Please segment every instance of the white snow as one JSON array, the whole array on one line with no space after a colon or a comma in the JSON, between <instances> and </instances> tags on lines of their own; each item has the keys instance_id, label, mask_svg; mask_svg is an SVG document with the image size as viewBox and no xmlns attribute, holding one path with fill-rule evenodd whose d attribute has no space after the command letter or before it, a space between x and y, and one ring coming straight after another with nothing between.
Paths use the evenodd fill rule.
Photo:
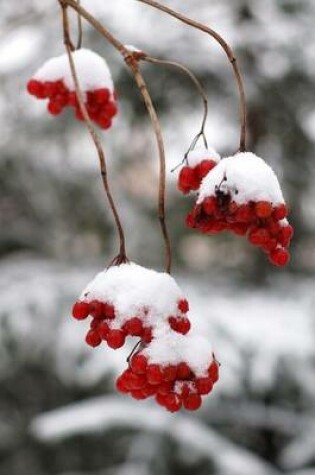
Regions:
<instances>
[{"instance_id":1,"label":"white snow","mask_svg":"<svg viewBox=\"0 0 315 475\"><path fill-rule=\"evenodd\" d=\"M232 200L239 204L243 204L252 201L268 201L275 205L284 203L284 199L282 193L277 177L271 167L261 158L250 152L244 152L222 159L214 169L210 171L201 183L199 196L197 201L197 205L203 202L206 197L215 195L215 192L218 187L222 191L231 195Z\"/></svg>"},{"instance_id":2,"label":"white snow","mask_svg":"<svg viewBox=\"0 0 315 475\"><path fill-rule=\"evenodd\" d=\"M139 317L149 325L167 320L169 316L173 316L179 313L177 306L178 301L185 298L181 290L174 280L169 274L160 272L145 268L133 263L129 263L118 266L114 266L99 273L86 287L81 294L80 299L89 302L96 300L109 303L115 307L116 315L112 328L120 328L127 319L134 317Z\"/></svg>"},{"instance_id":3,"label":"white snow","mask_svg":"<svg viewBox=\"0 0 315 475\"><path fill-rule=\"evenodd\" d=\"M153 335L156 337L145 349L142 353L147 357L150 364L159 364L163 366L172 365L176 365L182 362L186 362L197 377L202 377L207 375L207 370L213 359L212 353L213 351L209 341L204 337L190 333L186 335L182 335L177 333L165 331L163 334L157 332Z\"/></svg>"},{"instance_id":4,"label":"white snow","mask_svg":"<svg viewBox=\"0 0 315 475\"><path fill-rule=\"evenodd\" d=\"M193 168L195 167L204 160L212 160L218 163L219 162L221 157L220 156L216 150L212 147L208 147L208 148L200 146L192 150L188 153L187 158L189 166Z\"/></svg>"},{"instance_id":5,"label":"white snow","mask_svg":"<svg viewBox=\"0 0 315 475\"><path fill-rule=\"evenodd\" d=\"M73 52L73 57L81 89L84 91L88 91L97 89L106 88L113 92L114 88L110 70L104 58L94 52L87 49L80 49ZM70 91L74 91L75 87L70 68L68 56L66 53L60 56L52 58L45 62L43 66L33 75L33 79L40 81L52 81L63 80L65 84Z\"/></svg>"}]
</instances>

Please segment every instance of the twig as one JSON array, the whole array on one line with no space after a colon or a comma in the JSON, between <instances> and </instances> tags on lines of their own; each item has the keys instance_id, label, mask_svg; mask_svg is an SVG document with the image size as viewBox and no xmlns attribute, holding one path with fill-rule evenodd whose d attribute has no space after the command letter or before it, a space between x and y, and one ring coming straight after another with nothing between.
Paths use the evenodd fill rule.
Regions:
<instances>
[{"instance_id":1,"label":"twig","mask_svg":"<svg viewBox=\"0 0 315 475\"><path fill-rule=\"evenodd\" d=\"M224 39L214 30L201 23L191 19L188 17L166 6L161 4L154 0L137 0L140 2L148 5L166 13L174 17L187 25L191 26L208 34L218 42L225 52L232 66L239 92L240 100L241 120L240 143L239 151L246 151L246 100L243 82L239 67L235 56L232 49Z\"/></svg>"},{"instance_id":2,"label":"twig","mask_svg":"<svg viewBox=\"0 0 315 475\"><path fill-rule=\"evenodd\" d=\"M194 84L202 99L204 108L204 112L201 126L200 130L190 145L189 150L193 148L201 136L203 137L204 144L207 149L208 146L205 131L205 127L208 115L208 100L207 95L200 81L190 69L182 64L177 62L171 61L162 60L145 55L142 59L150 63L165 66L173 67L178 69L182 72L188 75Z\"/></svg>"},{"instance_id":3,"label":"twig","mask_svg":"<svg viewBox=\"0 0 315 475\"><path fill-rule=\"evenodd\" d=\"M80 13L77 13L77 20L78 36L76 49L81 49L82 45L83 36L82 19ZM77 2L80 6L80 0L77 0Z\"/></svg>"},{"instance_id":4,"label":"twig","mask_svg":"<svg viewBox=\"0 0 315 475\"><path fill-rule=\"evenodd\" d=\"M113 214L119 237L120 244L119 255L114 259L113 264L119 264L127 262L125 239L124 231L121 223L120 218L113 199L108 181L107 169L105 155L101 142L93 126L84 103L84 96L80 87L73 56L72 44L70 38L69 21L67 11L67 5L62 0L58 0L61 6L63 23L64 43L68 56L72 77L75 85L75 89L79 104L80 110L85 121L87 128L94 143L99 157L101 173L104 189L111 209Z\"/></svg>"},{"instance_id":5,"label":"twig","mask_svg":"<svg viewBox=\"0 0 315 475\"><path fill-rule=\"evenodd\" d=\"M126 63L129 67L139 88L149 114L156 138L159 152L160 171L159 176L158 207L158 217L160 224L165 246L165 252L166 270L169 274L171 270L171 247L167 229L165 214L165 190L166 172L164 144L160 124L150 95L142 75L138 68L139 55L130 51L106 28L92 15L74 0L59 0L62 6L68 6L77 12L87 21L122 55Z\"/></svg>"}]
</instances>

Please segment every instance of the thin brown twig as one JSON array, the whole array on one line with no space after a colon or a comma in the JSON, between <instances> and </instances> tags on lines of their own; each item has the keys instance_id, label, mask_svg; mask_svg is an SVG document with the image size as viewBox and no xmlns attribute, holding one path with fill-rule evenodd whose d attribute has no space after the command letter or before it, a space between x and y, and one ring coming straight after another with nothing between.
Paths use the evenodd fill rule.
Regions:
<instances>
[{"instance_id":1,"label":"thin brown twig","mask_svg":"<svg viewBox=\"0 0 315 475\"><path fill-rule=\"evenodd\" d=\"M208 34L218 42L225 52L232 66L238 88L240 99L241 128L240 135L240 144L239 151L246 151L246 100L243 82L237 60L232 49L220 34L219 35L216 31L197 21L193 20L186 16L166 6L161 4L154 0L137 0L140 2L148 5L166 13L184 23Z\"/></svg>"},{"instance_id":2,"label":"thin brown twig","mask_svg":"<svg viewBox=\"0 0 315 475\"><path fill-rule=\"evenodd\" d=\"M102 24L92 15L74 0L59 0L62 6L68 6L77 12L101 34L123 57L130 69L139 89L150 117L156 138L159 154L160 171L159 176L158 203L158 217L160 224L165 247L165 263L166 271L170 274L171 268L171 246L166 223L165 210L166 174L166 164L163 138L158 117L146 84L139 69L138 62L141 56L129 50Z\"/></svg>"},{"instance_id":3,"label":"thin brown twig","mask_svg":"<svg viewBox=\"0 0 315 475\"><path fill-rule=\"evenodd\" d=\"M208 100L207 95L204 88L199 80L193 72L186 66L178 62L172 61L162 60L145 55L142 59L150 63L159 65L163 66L167 66L176 68L187 75L191 79L195 86L202 99L203 103L204 111L202 122L200 130L195 138L193 142L197 139L202 136L204 141L204 146L208 147L205 131L205 128L208 115Z\"/></svg>"},{"instance_id":4,"label":"thin brown twig","mask_svg":"<svg viewBox=\"0 0 315 475\"><path fill-rule=\"evenodd\" d=\"M102 180L104 188L114 219L118 232L120 244L119 255L114 260L112 264L119 264L127 262L126 248L124 231L120 219L118 212L113 199L108 181L108 177L105 154L100 140L91 122L85 104L84 96L80 86L73 57L72 42L71 44L69 22L67 11L67 5L60 1L62 11L64 42L68 56L71 73L75 85L75 89L80 109L86 125L92 139L94 143L99 157Z\"/></svg>"},{"instance_id":5,"label":"thin brown twig","mask_svg":"<svg viewBox=\"0 0 315 475\"><path fill-rule=\"evenodd\" d=\"M80 13L77 13L77 22L78 36L76 49L81 49L82 46L83 36L82 19ZM80 0L77 0L77 2L80 6Z\"/></svg>"}]
</instances>

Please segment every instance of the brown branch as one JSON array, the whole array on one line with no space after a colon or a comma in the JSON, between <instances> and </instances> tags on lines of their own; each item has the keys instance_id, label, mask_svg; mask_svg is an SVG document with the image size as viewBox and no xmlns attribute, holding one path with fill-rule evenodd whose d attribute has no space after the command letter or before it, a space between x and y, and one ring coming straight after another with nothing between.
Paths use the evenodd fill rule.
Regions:
<instances>
[{"instance_id":1,"label":"brown branch","mask_svg":"<svg viewBox=\"0 0 315 475\"><path fill-rule=\"evenodd\" d=\"M154 0L137 0L140 2L146 4L170 15L184 23L208 34L220 44L227 56L232 66L238 88L240 99L241 126L240 137L240 144L239 151L246 151L246 100L243 82L237 60L231 48L221 35L220 35L214 30L201 23L191 19L188 17L166 6L161 4Z\"/></svg>"},{"instance_id":2,"label":"brown branch","mask_svg":"<svg viewBox=\"0 0 315 475\"><path fill-rule=\"evenodd\" d=\"M142 55L139 55L130 51L115 37L92 15L74 0L59 0L62 6L68 6L77 12L101 34L123 57L130 69L139 89L150 117L156 138L159 154L160 169L159 178L158 203L158 216L164 241L165 251L166 270L169 274L171 270L171 248L170 241L167 229L165 214L165 204L166 172L164 144L160 124L150 95L142 75L138 66L138 61Z\"/></svg>"},{"instance_id":3,"label":"brown branch","mask_svg":"<svg viewBox=\"0 0 315 475\"><path fill-rule=\"evenodd\" d=\"M108 180L107 170L105 154L100 140L94 128L90 119L84 102L85 102L84 96L80 86L73 57L73 53L69 30L69 21L67 11L67 7L64 2L60 1L62 12L64 39L65 48L67 52L72 76L74 82L76 94L78 99L80 110L85 121L88 130L96 148L98 154L103 185L114 219L118 232L120 244L119 255L114 259L113 264L119 264L127 262L125 239L124 231L111 192Z\"/></svg>"},{"instance_id":4,"label":"brown branch","mask_svg":"<svg viewBox=\"0 0 315 475\"><path fill-rule=\"evenodd\" d=\"M195 138L193 142L194 143L202 136L204 141L204 145L207 147L208 146L205 132L205 127L208 115L208 100L207 95L200 81L190 69L182 64L177 62L171 61L162 60L145 55L142 59L153 64L157 64L157 65L173 67L178 69L190 77L202 99L204 108L204 112L201 126L200 130Z\"/></svg>"}]
</instances>

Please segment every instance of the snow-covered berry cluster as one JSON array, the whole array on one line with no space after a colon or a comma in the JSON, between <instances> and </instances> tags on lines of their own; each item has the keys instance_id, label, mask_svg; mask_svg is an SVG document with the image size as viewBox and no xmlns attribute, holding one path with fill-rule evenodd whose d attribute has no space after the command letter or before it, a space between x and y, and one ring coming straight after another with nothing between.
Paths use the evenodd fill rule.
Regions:
<instances>
[{"instance_id":1,"label":"snow-covered berry cluster","mask_svg":"<svg viewBox=\"0 0 315 475\"><path fill-rule=\"evenodd\" d=\"M201 396L209 393L218 378L218 370L214 374L214 359L212 350L206 339L189 334L191 326L188 316L189 304L173 278L168 273L161 273L130 263L114 266L98 274L86 287L72 309L72 316L78 320L84 320L91 316L90 327L86 335L86 343L93 347L99 346L103 340L112 350L123 347L128 336L140 338L138 352L131 357L128 369L117 379L117 389L122 392L129 393L137 399L144 399L150 396L155 396L157 402L173 412L183 406L188 409L198 409L201 404Z\"/></svg>"},{"instance_id":2,"label":"snow-covered berry cluster","mask_svg":"<svg viewBox=\"0 0 315 475\"><path fill-rule=\"evenodd\" d=\"M293 229L287 220L288 210L284 200L278 180L270 166L262 159L251 153L246 152L222 159L206 176L202 181L199 190L196 204L192 212L188 214L186 222L189 227L197 229L206 234L213 234L225 231L229 231L235 234L247 237L250 243L261 248L268 255L271 262L278 266L284 266L289 262L290 256L288 250L293 234Z\"/></svg>"},{"instance_id":3,"label":"snow-covered berry cluster","mask_svg":"<svg viewBox=\"0 0 315 475\"><path fill-rule=\"evenodd\" d=\"M220 158L219 154L212 148L207 148L199 147L189 152L185 158L186 163L181 170L178 177L178 188L182 193L187 194L192 191L198 190L203 179L216 165L219 162Z\"/></svg>"},{"instance_id":4,"label":"snow-covered berry cluster","mask_svg":"<svg viewBox=\"0 0 315 475\"><path fill-rule=\"evenodd\" d=\"M219 364L215 359L207 340L201 337L192 335L183 336L170 333L162 335L158 332L152 342L137 353L131 358L129 366L116 381L117 390L122 393L129 394L135 399L146 399L150 397L155 397L156 402L171 412L175 412L183 408L193 411L199 409L202 403L202 397L210 393L219 376Z\"/></svg>"},{"instance_id":5,"label":"snow-covered berry cluster","mask_svg":"<svg viewBox=\"0 0 315 475\"><path fill-rule=\"evenodd\" d=\"M90 119L103 129L109 129L112 124L112 120L117 113L117 106L111 73L105 60L94 52L86 49L81 49L73 52L73 57L81 89L84 95L84 102ZM75 89L75 85L71 73L68 57L65 53L64 55L50 59L35 73L27 85L27 91L32 95L39 99L48 99L47 109L50 114L54 115L58 115L67 107L71 107L75 109L75 117L79 120L84 120L80 107L77 95Z\"/></svg>"}]
</instances>

